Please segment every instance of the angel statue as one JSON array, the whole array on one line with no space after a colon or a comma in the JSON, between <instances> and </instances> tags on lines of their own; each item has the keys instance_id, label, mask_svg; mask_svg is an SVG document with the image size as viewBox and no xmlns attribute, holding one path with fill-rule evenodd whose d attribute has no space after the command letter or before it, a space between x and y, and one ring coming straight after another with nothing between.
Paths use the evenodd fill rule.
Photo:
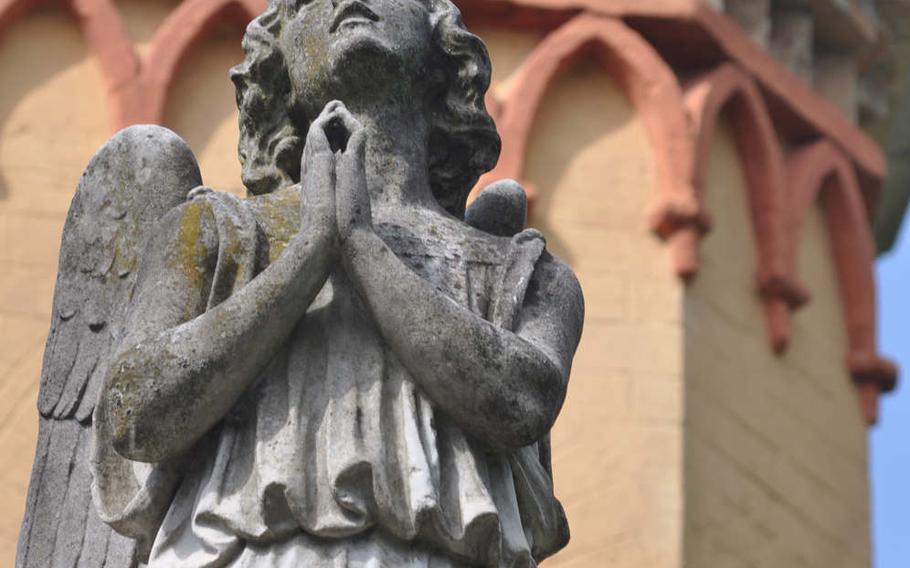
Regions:
<instances>
[{"instance_id":1,"label":"angel statue","mask_svg":"<svg viewBox=\"0 0 910 568\"><path fill-rule=\"evenodd\" d=\"M16 563L21 567L385 567L394 568L531 567L567 544L569 527L552 487L548 435L562 404L583 318L583 297L572 270L546 251L541 233L524 227L526 205L521 188L511 181L495 182L465 211L467 193L498 158L500 140L483 103L491 68L484 43L466 30L451 0L274 0L246 29L243 62L232 70L240 113L240 156L247 199L205 188L191 150L175 134L158 126L135 126L119 132L98 151L80 181L66 221L39 398L40 433Z\"/></svg>"}]
</instances>

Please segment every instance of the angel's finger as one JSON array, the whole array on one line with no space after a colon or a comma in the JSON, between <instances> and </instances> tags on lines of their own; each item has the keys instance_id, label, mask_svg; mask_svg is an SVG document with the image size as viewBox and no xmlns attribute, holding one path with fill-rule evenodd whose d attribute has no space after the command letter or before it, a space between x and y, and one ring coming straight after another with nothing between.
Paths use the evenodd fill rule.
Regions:
<instances>
[{"instance_id":1,"label":"angel's finger","mask_svg":"<svg viewBox=\"0 0 910 568\"><path fill-rule=\"evenodd\" d=\"M347 133L349 138L352 135L363 128L360 122L343 104L339 104L331 114L331 120L340 124Z\"/></svg>"},{"instance_id":2,"label":"angel's finger","mask_svg":"<svg viewBox=\"0 0 910 568\"><path fill-rule=\"evenodd\" d=\"M354 174L363 172L365 159L366 135L365 131L361 128L353 133L348 140L346 150L339 158L340 162L343 166L344 171Z\"/></svg>"},{"instance_id":3,"label":"angel's finger","mask_svg":"<svg viewBox=\"0 0 910 568\"><path fill-rule=\"evenodd\" d=\"M319 134L308 138L301 165L301 175L304 191L308 191L328 188L332 185L334 173L334 158L324 134Z\"/></svg>"},{"instance_id":4,"label":"angel's finger","mask_svg":"<svg viewBox=\"0 0 910 568\"><path fill-rule=\"evenodd\" d=\"M314 122L308 131L305 146L301 158L301 177L308 176L308 171L312 162L326 160L331 161L332 151L328 140L322 126Z\"/></svg>"}]
</instances>

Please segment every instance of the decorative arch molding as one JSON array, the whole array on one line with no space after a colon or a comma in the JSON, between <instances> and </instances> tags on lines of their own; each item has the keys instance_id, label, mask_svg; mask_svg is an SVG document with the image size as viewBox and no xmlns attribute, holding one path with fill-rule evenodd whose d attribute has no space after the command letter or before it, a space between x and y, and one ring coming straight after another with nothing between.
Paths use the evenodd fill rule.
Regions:
<instances>
[{"instance_id":1,"label":"decorative arch molding","mask_svg":"<svg viewBox=\"0 0 910 568\"><path fill-rule=\"evenodd\" d=\"M141 110L142 91L139 81L142 69L142 64L127 34L113 0L68 0L68 4L79 24L88 47L97 59L106 86L109 105L109 120L115 131L129 123L128 118Z\"/></svg>"},{"instance_id":2,"label":"decorative arch molding","mask_svg":"<svg viewBox=\"0 0 910 568\"><path fill-rule=\"evenodd\" d=\"M143 65L144 85L148 90L147 111L152 122L159 122L163 120L168 93L181 63L197 43L202 39L212 26L224 17L231 17L243 27L266 8L266 0L187 0L175 9L156 32L152 40L148 55Z\"/></svg>"},{"instance_id":3,"label":"decorative arch molding","mask_svg":"<svg viewBox=\"0 0 910 568\"><path fill-rule=\"evenodd\" d=\"M810 207L819 199L823 205L839 284L847 335L847 365L859 393L862 412L868 423L873 424L877 419L877 400L879 393L892 390L896 384L897 367L878 353L876 343L875 291L873 269L875 250L864 213L865 209L856 170L844 154L829 141L822 140L797 149L788 156L787 169L790 182L790 200L788 226L787 266L793 278L798 274L798 253L801 232Z\"/></svg>"},{"instance_id":4,"label":"decorative arch molding","mask_svg":"<svg viewBox=\"0 0 910 568\"><path fill-rule=\"evenodd\" d=\"M2 33L20 17L38 3L38 0L0 0L0 33Z\"/></svg>"},{"instance_id":5,"label":"decorative arch molding","mask_svg":"<svg viewBox=\"0 0 910 568\"><path fill-rule=\"evenodd\" d=\"M175 9L154 34L147 57L140 57L127 34L118 11L112 0L66 0L66 4L78 25L89 50L97 59L107 92L109 121L114 131L134 123L161 123L169 90L180 64L193 47L222 16L234 16L241 28L266 7L266 0L188 0ZM0 33L36 4L38 0L0 0Z\"/></svg>"},{"instance_id":6,"label":"decorative arch molding","mask_svg":"<svg viewBox=\"0 0 910 568\"><path fill-rule=\"evenodd\" d=\"M114 129L118 129L124 123L122 118L133 113L133 101L139 91L136 81L139 76L141 64L132 44L127 36L118 11L111 0L65 0L64 4L75 20L80 30L88 50L97 59L108 98L109 122ZM37 4L38 0L0 0L0 34Z\"/></svg>"},{"instance_id":7,"label":"decorative arch molding","mask_svg":"<svg viewBox=\"0 0 910 568\"><path fill-rule=\"evenodd\" d=\"M881 150L831 105L793 77L726 18L698 0L616 0L463 0L462 5L472 11L536 23L542 30L554 29L526 60L499 101L488 94L487 103L498 124L505 144L499 165L478 183L501 177L521 178L527 143L536 114L549 86L580 57L594 54L629 97L644 122L657 167L655 207L648 221L653 231L668 242L674 269L683 278L692 278L698 267L697 249L700 238L710 227L709 217L700 204L708 153L718 114L722 112L753 135L736 137L741 152L751 158L744 161L759 260L759 289L766 305L773 346L782 351L789 337L790 312L809 297L796 278L796 254L799 231L809 206L820 196L827 205L829 232L840 283L848 336L848 366L859 391L864 414L871 423L876 419L878 394L894 387L896 367L879 355L875 346L874 293L871 266L873 257L867 210L875 201L885 165ZM97 58L107 92L110 123L114 130L136 122L161 122L171 82L185 56L222 15L248 21L263 8L266 0L185 0L156 32L147 58L141 58L133 47L112 0L64 0L81 29L90 52ZM655 48L667 49L646 23L672 21L687 32L698 31L719 60L732 61L688 83L684 94L674 73ZM815 137L829 140L806 146L783 158L774 125L795 131L799 140ZM0 0L0 33L36 4L38 0ZM766 96L775 103L767 107Z\"/></svg>"},{"instance_id":8,"label":"decorative arch molding","mask_svg":"<svg viewBox=\"0 0 910 568\"><path fill-rule=\"evenodd\" d=\"M776 352L785 351L789 337L788 312L808 301L808 292L791 278L787 270L785 246L786 170L784 157L768 109L753 79L733 64L723 64L692 79L685 85L685 103L692 127L695 150L692 171L692 183L699 199L699 207L703 208L706 178L711 148L719 117L723 114L734 124L735 143L742 158L751 219L757 251L757 277L758 289L765 306L771 343ZM692 233L685 242L690 249L678 252L677 258L685 260L676 269L685 280L693 278L698 269L698 234Z\"/></svg>"},{"instance_id":9,"label":"decorative arch molding","mask_svg":"<svg viewBox=\"0 0 910 568\"><path fill-rule=\"evenodd\" d=\"M711 61L730 61L735 63L759 84L763 92L775 99L787 110L786 125L789 130L805 141L809 135L819 135L831 139L845 149L860 171L864 189L872 204L877 200L878 186L886 171L886 161L880 147L833 104L817 93L747 35L738 24L704 0L459 0L459 4L478 14L505 25L535 26L539 29L550 29L577 12L596 16L623 19L666 51L685 51L678 48L687 41L699 41L699 51L709 52ZM696 62L702 64L709 59L702 58ZM683 59L674 53L676 60Z\"/></svg>"},{"instance_id":10,"label":"decorative arch molding","mask_svg":"<svg viewBox=\"0 0 910 568\"><path fill-rule=\"evenodd\" d=\"M547 36L526 59L510 82L509 88L493 106L503 143L503 150L497 167L483 177L477 187L483 187L487 181L504 177L521 178L526 150L535 117L548 88L581 57L593 54L600 60L606 70L620 85L642 117L657 162L656 202L651 219L652 229L663 238L669 238L685 227L702 224L690 180L693 149L685 116L681 89L672 71L646 40L619 20L582 14L571 20Z\"/></svg>"}]
</instances>

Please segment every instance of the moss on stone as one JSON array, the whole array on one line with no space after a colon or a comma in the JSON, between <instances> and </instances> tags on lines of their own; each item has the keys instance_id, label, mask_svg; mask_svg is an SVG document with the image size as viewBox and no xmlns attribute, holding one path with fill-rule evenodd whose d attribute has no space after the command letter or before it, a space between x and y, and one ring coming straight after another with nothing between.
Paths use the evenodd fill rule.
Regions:
<instances>
[{"instance_id":1,"label":"moss on stone","mask_svg":"<svg viewBox=\"0 0 910 568\"><path fill-rule=\"evenodd\" d=\"M177 241L177 255L179 266L187 280L194 288L201 289L204 284L203 263L208 251L202 242L202 217L204 204L200 201L195 201L188 204L184 210L180 220Z\"/></svg>"}]
</instances>

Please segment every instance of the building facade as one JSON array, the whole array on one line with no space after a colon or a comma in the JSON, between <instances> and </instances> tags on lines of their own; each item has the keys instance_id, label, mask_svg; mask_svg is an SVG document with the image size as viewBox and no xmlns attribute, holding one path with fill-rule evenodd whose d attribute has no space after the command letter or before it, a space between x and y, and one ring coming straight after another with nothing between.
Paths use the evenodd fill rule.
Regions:
<instances>
[{"instance_id":1,"label":"building facade","mask_svg":"<svg viewBox=\"0 0 910 568\"><path fill-rule=\"evenodd\" d=\"M494 80L487 101L504 141L501 162L478 186L503 176L521 180L532 200L531 224L545 232L550 249L573 266L585 292L588 313L565 407L553 434L554 479L573 531L571 545L545 565L572 567L869 567L870 557L867 427L877 419L877 396L893 387L897 370L876 351L872 221L887 171L883 149L857 125L867 117L888 120L887 96L881 95L873 51L883 40L870 3L802 2L666 0L460 0L467 24L486 41L494 62ZM0 3L0 295L0 451L5 457L0 473L0 564L12 566L36 437L35 403L53 290L61 228L78 178L95 149L118 128L134 123L161 122L185 138L197 154L206 184L242 195L236 150L237 116L227 69L241 60L240 41L245 23L263 8L263 0L6 0Z\"/></svg>"}]
</instances>

